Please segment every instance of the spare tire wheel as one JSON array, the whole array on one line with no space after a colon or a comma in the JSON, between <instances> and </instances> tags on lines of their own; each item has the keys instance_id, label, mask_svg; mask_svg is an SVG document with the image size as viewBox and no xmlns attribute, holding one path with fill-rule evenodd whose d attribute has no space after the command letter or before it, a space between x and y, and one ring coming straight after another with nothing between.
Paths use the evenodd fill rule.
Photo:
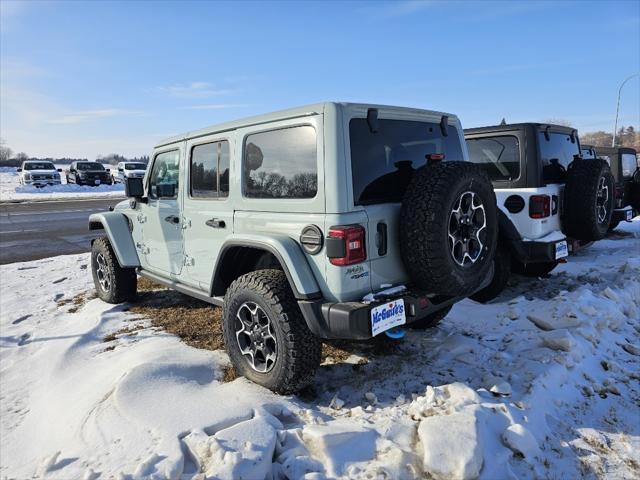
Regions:
<instances>
[{"instance_id":1,"label":"spare tire wheel","mask_svg":"<svg viewBox=\"0 0 640 480\"><path fill-rule=\"evenodd\" d=\"M614 181L609 165L605 160L599 159L592 160L575 160L569 167L564 193L564 202L562 214L563 230L566 235L584 241L594 241L602 239L607 233L613 212L615 196Z\"/></svg>"},{"instance_id":2,"label":"spare tire wheel","mask_svg":"<svg viewBox=\"0 0 640 480\"><path fill-rule=\"evenodd\" d=\"M408 274L416 287L432 293L452 296L468 295L474 292L486 277L492 265L497 243L497 222L496 201L491 182L486 174L477 166L468 162L455 162L451 161L426 166L415 172L402 203L400 222L400 243L402 259Z\"/></svg>"}]
</instances>

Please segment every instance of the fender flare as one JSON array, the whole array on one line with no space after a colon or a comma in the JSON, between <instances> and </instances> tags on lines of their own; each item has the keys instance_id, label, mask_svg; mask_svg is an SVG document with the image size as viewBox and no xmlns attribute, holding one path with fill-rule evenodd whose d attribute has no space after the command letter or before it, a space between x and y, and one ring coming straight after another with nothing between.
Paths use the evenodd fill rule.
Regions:
<instances>
[{"instance_id":1,"label":"fender flare","mask_svg":"<svg viewBox=\"0 0 640 480\"><path fill-rule=\"evenodd\" d=\"M137 252L131 233L129 225L129 220L123 213L117 212L104 212L91 214L89 218L89 230L104 230L113 249L120 266L124 268L136 267L140 267L140 263Z\"/></svg>"},{"instance_id":2,"label":"fender flare","mask_svg":"<svg viewBox=\"0 0 640 480\"><path fill-rule=\"evenodd\" d=\"M234 234L222 245L215 265L210 294L213 296L217 286L221 281L221 269L224 268L225 256L236 247L247 247L266 251L274 255L284 270L295 297L299 300L308 300L320 298L321 294L318 284L307 260L298 243L293 239L285 235L269 233L268 236L249 234Z\"/></svg>"}]
</instances>

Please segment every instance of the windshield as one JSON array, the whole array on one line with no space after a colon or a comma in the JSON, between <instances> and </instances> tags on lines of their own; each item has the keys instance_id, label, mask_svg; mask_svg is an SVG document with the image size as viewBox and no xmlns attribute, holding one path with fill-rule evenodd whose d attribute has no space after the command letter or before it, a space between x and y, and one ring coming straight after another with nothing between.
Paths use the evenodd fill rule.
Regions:
<instances>
[{"instance_id":1,"label":"windshield","mask_svg":"<svg viewBox=\"0 0 640 480\"><path fill-rule=\"evenodd\" d=\"M128 163L123 166L127 170L146 170L146 164L142 163Z\"/></svg>"},{"instance_id":2,"label":"windshield","mask_svg":"<svg viewBox=\"0 0 640 480\"><path fill-rule=\"evenodd\" d=\"M414 172L426 164L426 156L430 154L445 154L445 160L464 160L459 134L455 127L449 125L448 136L444 137L439 124L416 121L379 119L377 133L372 133L365 118L353 118L349 124L352 176L354 203L358 205L401 201Z\"/></svg>"},{"instance_id":3,"label":"windshield","mask_svg":"<svg viewBox=\"0 0 640 480\"><path fill-rule=\"evenodd\" d=\"M581 152L583 159L595 159L597 158L595 152L596 151L592 148L583 148L582 147Z\"/></svg>"},{"instance_id":4,"label":"windshield","mask_svg":"<svg viewBox=\"0 0 640 480\"><path fill-rule=\"evenodd\" d=\"M29 163L25 163L24 166L24 170L54 170L56 169L54 165L52 163L48 162L31 162Z\"/></svg>"},{"instance_id":5,"label":"windshield","mask_svg":"<svg viewBox=\"0 0 640 480\"><path fill-rule=\"evenodd\" d=\"M574 156L580 154L579 144L576 137L572 142L570 134L554 132L549 132L549 140L546 139L544 132L539 132L539 142L540 156L543 169L543 183L564 183L568 166L574 160Z\"/></svg>"},{"instance_id":6,"label":"windshield","mask_svg":"<svg viewBox=\"0 0 640 480\"><path fill-rule=\"evenodd\" d=\"M77 169L82 171L95 170L104 170L104 166L102 164L95 162L83 162L81 163L77 163Z\"/></svg>"},{"instance_id":7,"label":"windshield","mask_svg":"<svg viewBox=\"0 0 640 480\"><path fill-rule=\"evenodd\" d=\"M487 173L491 180L513 180L518 178L520 174L520 157L519 142L517 136L507 135L493 137L473 138L466 139L470 161L477 164Z\"/></svg>"}]
</instances>

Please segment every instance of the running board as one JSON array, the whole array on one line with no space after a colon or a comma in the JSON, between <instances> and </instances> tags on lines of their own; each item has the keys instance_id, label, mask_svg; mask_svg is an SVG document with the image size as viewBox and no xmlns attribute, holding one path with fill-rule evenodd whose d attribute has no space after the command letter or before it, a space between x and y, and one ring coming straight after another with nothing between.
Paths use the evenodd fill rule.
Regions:
<instances>
[{"instance_id":1,"label":"running board","mask_svg":"<svg viewBox=\"0 0 640 480\"><path fill-rule=\"evenodd\" d=\"M168 279L139 268L137 270L137 274L154 282L165 286L169 288L211 304L221 307L223 306L224 298L222 297L212 297L201 290L188 286L176 281Z\"/></svg>"}]
</instances>

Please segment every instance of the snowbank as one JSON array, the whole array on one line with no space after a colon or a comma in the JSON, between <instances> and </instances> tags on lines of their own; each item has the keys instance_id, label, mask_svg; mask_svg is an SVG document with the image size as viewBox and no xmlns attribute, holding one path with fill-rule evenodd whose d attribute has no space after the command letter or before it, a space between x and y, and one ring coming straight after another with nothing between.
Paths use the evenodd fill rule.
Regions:
<instances>
[{"instance_id":1,"label":"snowbank","mask_svg":"<svg viewBox=\"0 0 640 480\"><path fill-rule=\"evenodd\" d=\"M439 328L424 332L412 331L389 352L369 356L369 364L327 363L317 375L314 398L279 397L241 378L223 384L223 370L228 361L224 352L193 349L131 314L125 306L111 306L94 298L74 313L68 300L91 287L87 254L0 266L0 347L2 394L0 476L12 478L200 478L421 478L427 473L434 478L637 478L640 474L640 429L637 400L640 396L640 358L635 350L640 340L640 221L636 221L575 256L545 280L520 278L493 304L481 305L468 300L457 304ZM141 330L104 342L104 337L136 324Z\"/></svg>"},{"instance_id":2,"label":"snowbank","mask_svg":"<svg viewBox=\"0 0 640 480\"><path fill-rule=\"evenodd\" d=\"M62 168L61 178L63 183L59 185L50 186L39 188L29 185L21 185L19 181L20 177L16 167L0 167L0 201L43 200L64 199L98 197L111 197L118 198L124 196L124 188L123 184L91 186L80 186L73 184L65 184L65 178L64 169L68 168L68 165L57 165L56 168Z\"/></svg>"}]
</instances>

